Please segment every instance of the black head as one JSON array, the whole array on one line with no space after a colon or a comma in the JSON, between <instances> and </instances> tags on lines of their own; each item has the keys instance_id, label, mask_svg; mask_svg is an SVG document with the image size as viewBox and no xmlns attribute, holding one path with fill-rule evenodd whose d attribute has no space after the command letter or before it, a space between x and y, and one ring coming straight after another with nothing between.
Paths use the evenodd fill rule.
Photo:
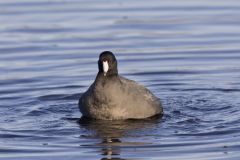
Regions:
<instances>
[{"instance_id":1,"label":"black head","mask_svg":"<svg viewBox=\"0 0 240 160\"><path fill-rule=\"evenodd\" d=\"M112 52L108 51L105 51L100 54L98 63L99 73L103 74L105 76L109 76L118 75L117 62L117 60L115 56Z\"/></svg>"}]
</instances>

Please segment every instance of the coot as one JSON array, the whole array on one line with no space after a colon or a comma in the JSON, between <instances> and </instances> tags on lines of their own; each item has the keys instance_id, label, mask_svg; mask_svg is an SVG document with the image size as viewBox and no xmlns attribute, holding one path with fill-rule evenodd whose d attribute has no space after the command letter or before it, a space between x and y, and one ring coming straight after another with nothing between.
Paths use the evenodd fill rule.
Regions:
<instances>
[{"instance_id":1,"label":"coot","mask_svg":"<svg viewBox=\"0 0 240 160\"><path fill-rule=\"evenodd\" d=\"M133 119L141 119L150 117L164 113L160 100L154 95L146 88L142 85L139 84L134 81L127 79L123 77L118 74L117 62L116 58L112 52L108 51L105 51L100 54L98 62L98 67L99 71L94 82L85 93L84 92L79 101L79 108L83 116L88 118L108 120Z\"/></svg>"}]
</instances>

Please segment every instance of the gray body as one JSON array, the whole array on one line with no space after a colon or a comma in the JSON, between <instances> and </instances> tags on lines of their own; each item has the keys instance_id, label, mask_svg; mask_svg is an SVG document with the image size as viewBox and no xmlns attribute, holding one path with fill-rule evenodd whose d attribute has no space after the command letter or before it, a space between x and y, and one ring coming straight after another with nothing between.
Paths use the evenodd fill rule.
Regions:
<instances>
[{"instance_id":1,"label":"gray body","mask_svg":"<svg viewBox=\"0 0 240 160\"><path fill-rule=\"evenodd\" d=\"M83 116L96 119L114 120L125 119L139 119L151 117L158 114L162 114L163 111L161 103L159 99L151 93L148 89L143 86L138 84L134 81L127 79L118 75L107 77L100 73L99 72L94 82L85 93L84 92L79 101L79 108Z\"/></svg>"}]
</instances>

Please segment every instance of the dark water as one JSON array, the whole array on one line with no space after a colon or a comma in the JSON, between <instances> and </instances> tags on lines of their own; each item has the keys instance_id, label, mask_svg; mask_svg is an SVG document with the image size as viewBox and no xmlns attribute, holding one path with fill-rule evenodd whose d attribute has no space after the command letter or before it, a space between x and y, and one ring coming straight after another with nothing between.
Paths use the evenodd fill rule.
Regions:
<instances>
[{"instance_id":1,"label":"dark water","mask_svg":"<svg viewBox=\"0 0 240 160\"><path fill-rule=\"evenodd\" d=\"M69 0L22 0L0 1L0 129L0 159L45 159L85 159L89 160L124 159L132 160L141 159L196 159L200 160L209 159L218 159L235 160L240 159L240 22L240 0L220 0L216 1L206 0L199 1L191 0L151 1L91 0L87 1ZM165 112L163 118L135 121L81 121L80 125L76 122L80 116L77 105L78 99L93 81L97 72L97 64L98 54L104 50L110 50L116 53L119 63L119 72L128 78L135 80L151 89L163 101Z\"/></svg>"}]
</instances>

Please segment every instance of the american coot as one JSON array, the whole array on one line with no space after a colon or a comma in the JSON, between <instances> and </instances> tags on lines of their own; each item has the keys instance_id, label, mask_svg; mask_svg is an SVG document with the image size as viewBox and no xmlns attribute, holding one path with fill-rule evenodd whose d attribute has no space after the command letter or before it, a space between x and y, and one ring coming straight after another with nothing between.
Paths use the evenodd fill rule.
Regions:
<instances>
[{"instance_id":1,"label":"american coot","mask_svg":"<svg viewBox=\"0 0 240 160\"><path fill-rule=\"evenodd\" d=\"M155 96L147 89L144 86L140 85L134 81L126 79L118 74L117 61L113 53L109 51L105 51L100 54L98 64L99 71L96 78L94 82L85 93L84 92L79 101L79 108L83 116L88 118L108 120L133 119L141 119L150 117L164 113L160 100Z\"/></svg>"}]
</instances>

